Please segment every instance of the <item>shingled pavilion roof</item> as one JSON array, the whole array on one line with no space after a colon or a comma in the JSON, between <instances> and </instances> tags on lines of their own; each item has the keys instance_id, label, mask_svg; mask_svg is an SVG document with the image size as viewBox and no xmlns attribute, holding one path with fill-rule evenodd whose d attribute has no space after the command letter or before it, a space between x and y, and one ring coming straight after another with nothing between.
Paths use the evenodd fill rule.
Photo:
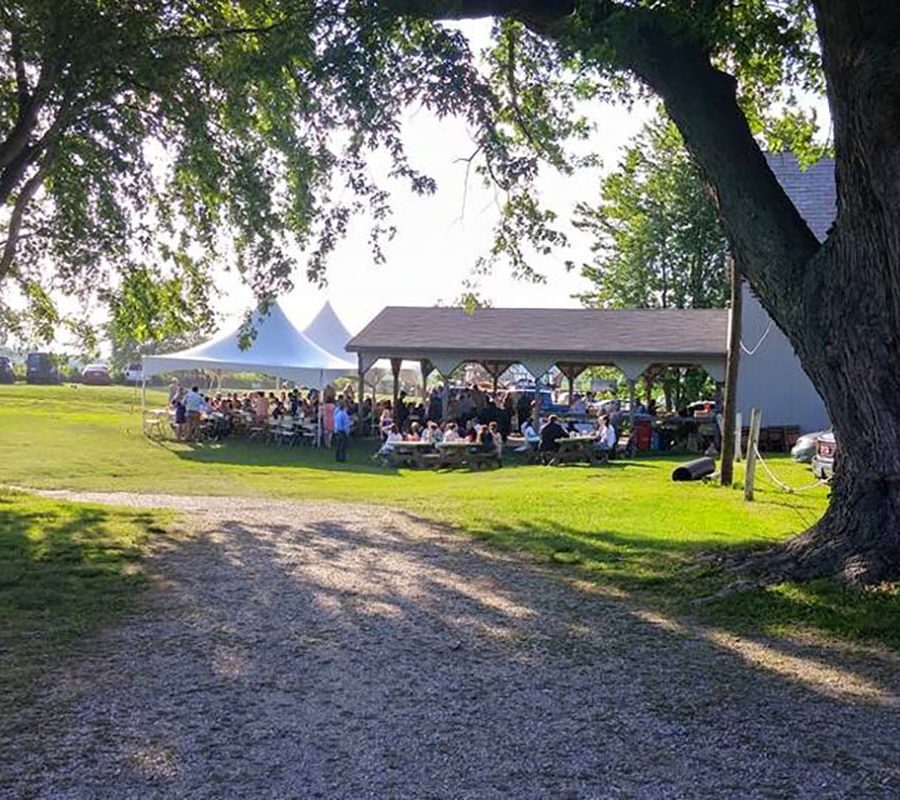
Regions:
<instances>
[{"instance_id":1,"label":"shingled pavilion roof","mask_svg":"<svg viewBox=\"0 0 900 800\"><path fill-rule=\"evenodd\" d=\"M444 375L463 362L521 363L537 378L553 365L614 365L634 379L652 364L701 364L720 381L727 349L728 309L554 309L482 308L470 313L458 308L386 307L347 345L347 350L358 353L363 370L380 358L428 361Z\"/></svg>"}]
</instances>

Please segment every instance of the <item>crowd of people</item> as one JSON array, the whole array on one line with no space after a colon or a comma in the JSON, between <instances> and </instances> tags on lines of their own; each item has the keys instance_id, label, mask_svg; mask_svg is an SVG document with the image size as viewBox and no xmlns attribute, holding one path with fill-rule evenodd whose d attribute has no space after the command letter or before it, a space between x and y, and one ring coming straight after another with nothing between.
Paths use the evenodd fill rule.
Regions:
<instances>
[{"instance_id":1,"label":"crowd of people","mask_svg":"<svg viewBox=\"0 0 900 800\"><path fill-rule=\"evenodd\" d=\"M583 419L579 429L571 419L565 427L554 414L536 423L534 396L523 392L504 391L495 398L476 385L452 390L445 413L443 386L435 387L424 402L409 402L406 392L400 392L398 402L375 401L369 396L358 404L351 384L347 384L340 393L331 385L322 390L293 388L283 390L203 393L196 384L187 389L174 378L169 389L169 403L173 412L176 434L179 439L195 440L203 421L211 422L215 439L225 438L236 430L249 425L266 426L289 420L298 424L321 425L321 436L326 447L334 445L338 462L345 460L347 443L352 429L364 434L371 432L381 437L380 456L387 455L401 440L434 444L464 442L487 451L495 450L499 453L511 436L518 436L517 449L553 452L559 448L559 440L569 436L592 436L598 449L615 450L617 435L616 412L588 417L589 408L583 395L576 395L570 407L570 414ZM584 419L593 419L593 429L585 433Z\"/></svg>"},{"instance_id":2,"label":"crowd of people","mask_svg":"<svg viewBox=\"0 0 900 800\"><path fill-rule=\"evenodd\" d=\"M177 379L173 379L169 388L169 404L174 413L176 435L178 439L194 440L201 422L206 418L214 423L216 438L224 438L248 423L263 426L289 418L298 423L317 423L321 412L322 432L326 445L331 446L338 431L348 435L353 419L359 417L360 409L354 398L352 386L348 385L339 396L332 386L327 386L320 392L316 389L295 389L276 391L259 391L203 393L195 384L188 389L182 386ZM339 410L350 419L339 418Z\"/></svg>"},{"instance_id":3,"label":"crowd of people","mask_svg":"<svg viewBox=\"0 0 900 800\"><path fill-rule=\"evenodd\" d=\"M464 441L487 450L494 449L500 451L509 438L516 433L521 437L516 449L554 452L559 449L559 439L586 435L593 438L596 449L614 451L617 443L616 421L610 414L602 413L593 418L592 429L586 433L570 420L565 428L556 415L550 415L535 426L535 400L524 393L504 392L495 399L475 385L454 393L450 398L447 413L443 413L442 386L432 389L428 403L408 404L405 392L401 392L395 409L389 400L379 404L376 409L378 416L377 428L383 443L377 455L383 457L389 454L398 442L405 441L433 443ZM570 408L571 415L588 418L588 408L583 395L576 395Z\"/></svg>"}]
</instances>

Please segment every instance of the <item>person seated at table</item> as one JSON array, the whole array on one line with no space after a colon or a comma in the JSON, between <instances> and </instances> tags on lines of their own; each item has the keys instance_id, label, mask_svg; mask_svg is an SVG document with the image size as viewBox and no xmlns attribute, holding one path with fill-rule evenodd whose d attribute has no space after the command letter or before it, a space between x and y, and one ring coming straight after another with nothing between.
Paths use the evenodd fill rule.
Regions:
<instances>
[{"instance_id":1,"label":"person seated at table","mask_svg":"<svg viewBox=\"0 0 900 800\"><path fill-rule=\"evenodd\" d=\"M478 435L477 444L481 451L489 453L494 452L499 456L502 452L502 442L496 420L486 425L481 426Z\"/></svg>"},{"instance_id":2,"label":"person seated at table","mask_svg":"<svg viewBox=\"0 0 900 800\"><path fill-rule=\"evenodd\" d=\"M527 419L522 426L521 432L526 441L526 446L530 446L533 447L540 443L541 437L535 429L531 419Z\"/></svg>"},{"instance_id":3,"label":"person seated at table","mask_svg":"<svg viewBox=\"0 0 900 800\"><path fill-rule=\"evenodd\" d=\"M375 458L382 457L386 457L392 453L396 444L403 441L403 436L397 424L393 423L389 429L385 440L381 447L377 453Z\"/></svg>"},{"instance_id":4,"label":"person seated at table","mask_svg":"<svg viewBox=\"0 0 900 800\"><path fill-rule=\"evenodd\" d=\"M437 423L433 421L429 421L423 428L420 441L429 443L436 444L442 441L442 435Z\"/></svg>"},{"instance_id":5,"label":"person seated at table","mask_svg":"<svg viewBox=\"0 0 900 800\"><path fill-rule=\"evenodd\" d=\"M570 437L578 436L579 432L576 425L574 421L568 420L566 427L566 435Z\"/></svg>"},{"instance_id":6,"label":"person seated at table","mask_svg":"<svg viewBox=\"0 0 900 800\"><path fill-rule=\"evenodd\" d=\"M412 422L410 426L410 430L406 437L406 441L420 441L421 437L420 432L420 426L418 422Z\"/></svg>"},{"instance_id":7,"label":"person seated at table","mask_svg":"<svg viewBox=\"0 0 900 800\"><path fill-rule=\"evenodd\" d=\"M445 431L444 430L442 441L445 443L453 443L458 442L461 440L456 423L451 421L447 423Z\"/></svg>"},{"instance_id":8,"label":"person seated at table","mask_svg":"<svg viewBox=\"0 0 900 800\"><path fill-rule=\"evenodd\" d=\"M600 450L609 451L614 451L617 443L617 437L615 428L610 421L608 416L603 415L598 420L598 426L595 435L595 448Z\"/></svg>"},{"instance_id":9,"label":"person seated at table","mask_svg":"<svg viewBox=\"0 0 900 800\"><path fill-rule=\"evenodd\" d=\"M466 440L472 443L477 442L479 427L474 418L472 418L467 420L466 424L465 435Z\"/></svg>"},{"instance_id":10,"label":"person seated at table","mask_svg":"<svg viewBox=\"0 0 900 800\"><path fill-rule=\"evenodd\" d=\"M387 436L391 431L394 424L390 403L386 403L380 415L379 428L382 438L386 440Z\"/></svg>"},{"instance_id":11,"label":"person seated at table","mask_svg":"<svg viewBox=\"0 0 900 800\"><path fill-rule=\"evenodd\" d=\"M556 452L559 448L558 440L567 437L566 430L559 424L557 415L550 415L547 424L540 430L540 450L543 452Z\"/></svg>"},{"instance_id":12,"label":"person seated at table","mask_svg":"<svg viewBox=\"0 0 900 800\"><path fill-rule=\"evenodd\" d=\"M528 453L539 448L540 442L540 437L530 420L527 420L522 427L521 433L525 440L522 444L515 448L514 452L518 454L523 454Z\"/></svg>"}]
</instances>

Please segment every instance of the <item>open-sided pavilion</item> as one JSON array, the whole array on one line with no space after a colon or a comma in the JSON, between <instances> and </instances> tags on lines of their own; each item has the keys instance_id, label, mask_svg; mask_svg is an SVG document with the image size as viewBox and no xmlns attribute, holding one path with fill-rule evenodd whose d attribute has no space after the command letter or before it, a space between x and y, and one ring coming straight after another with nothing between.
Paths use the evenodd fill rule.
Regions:
<instances>
[{"instance_id":1,"label":"open-sided pavilion","mask_svg":"<svg viewBox=\"0 0 900 800\"><path fill-rule=\"evenodd\" d=\"M389 359L393 370L395 404L398 397L400 368L403 360L419 362L424 377L437 371L444 379L446 409L447 380L457 367L468 362L481 364L495 381L512 365L521 364L537 381L555 365L567 378L570 390L579 373L592 366L615 366L625 375L634 408L635 382L656 366L700 366L718 383L724 382L728 345L728 309L547 309L483 308L468 312L460 308L386 307L356 336L347 344L346 349L357 354L361 397L364 384L364 375L380 359Z\"/></svg>"}]
</instances>

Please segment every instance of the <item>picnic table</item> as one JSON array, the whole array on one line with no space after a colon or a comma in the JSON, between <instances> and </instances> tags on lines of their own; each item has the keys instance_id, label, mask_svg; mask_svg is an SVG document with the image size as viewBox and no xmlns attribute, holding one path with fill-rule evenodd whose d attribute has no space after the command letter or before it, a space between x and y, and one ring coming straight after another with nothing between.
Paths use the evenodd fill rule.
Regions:
<instances>
[{"instance_id":1,"label":"picnic table","mask_svg":"<svg viewBox=\"0 0 900 800\"><path fill-rule=\"evenodd\" d=\"M497 466L502 466L500 453L495 448L487 451L468 441L463 440L456 442L443 442L436 445L440 453L439 467L468 466L475 469L493 464Z\"/></svg>"},{"instance_id":2,"label":"picnic table","mask_svg":"<svg viewBox=\"0 0 900 800\"><path fill-rule=\"evenodd\" d=\"M431 442L411 441L395 442L387 458L388 462L394 466L408 466L420 468L425 468L431 466L436 466L441 456L435 451L435 447Z\"/></svg>"},{"instance_id":3,"label":"picnic table","mask_svg":"<svg viewBox=\"0 0 900 800\"><path fill-rule=\"evenodd\" d=\"M596 447L596 439L591 436L575 436L557 439L558 450L545 453L545 463L555 464L585 462L592 465L608 459L608 455Z\"/></svg>"},{"instance_id":4,"label":"picnic table","mask_svg":"<svg viewBox=\"0 0 900 800\"><path fill-rule=\"evenodd\" d=\"M438 468L467 466L474 469L493 464L501 466L500 452L495 449L485 451L472 442L462 440L455 442L442 442L436 443L416 441L405 441L395 443L390 453L385 456L385 463L396 467L405 466L419 468Z\"/></svg>"}]
</instances>

